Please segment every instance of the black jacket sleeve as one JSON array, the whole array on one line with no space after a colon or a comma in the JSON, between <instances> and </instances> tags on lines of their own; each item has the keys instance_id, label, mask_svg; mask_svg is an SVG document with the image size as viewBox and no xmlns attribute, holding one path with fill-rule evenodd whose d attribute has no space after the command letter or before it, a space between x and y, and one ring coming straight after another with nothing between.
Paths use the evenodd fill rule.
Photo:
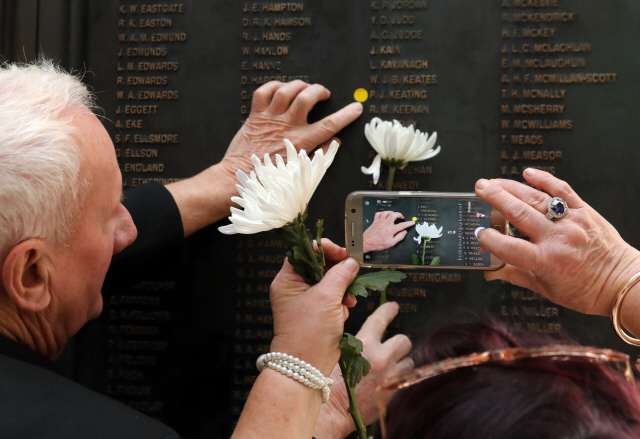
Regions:
<instances>
[{"instance_id":1,"label":"black jacket sleeve","mask_svg":"<svg viewBox=\"0 0 640 439\"><path fill-rule=\"evenodd\" d=\"M124 205L130 213L138 232L137 238L133 244L114 256L105 279L103 291L107 293L112 291L130 286L142 280L152 280L160 276L176 265L179 259L179 250L184 238L184 232L180 212L177 205L170 192L162 185L155 183L151 183L140 186L125 193Z\"/></svg>"}]
</instances>

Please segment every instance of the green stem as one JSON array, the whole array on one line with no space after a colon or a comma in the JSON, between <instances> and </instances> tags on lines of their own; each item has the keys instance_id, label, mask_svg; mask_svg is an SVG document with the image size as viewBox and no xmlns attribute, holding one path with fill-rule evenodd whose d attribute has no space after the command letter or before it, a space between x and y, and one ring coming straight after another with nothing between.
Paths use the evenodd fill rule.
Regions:
<instances>
[{"instance_id":1,"label":"green stem","mask_svg":"<svg viewBox=\"0 0 640 439\"><path fill-rule=\"evenodd\" d=\"M351 388L348 384L346 378L344 378L345 385L347 390L349 402L349 406L348 410L354 422L356 429L357 434L359 439L367 439L366 428L361 418L356 398L356 393L355 388ZM339 362L339 363L343 377L348 377L348 372L343 362Z\"/></svg>"},{"instance_id":2,"label":"green stem","mask_svg":"<svg viewBox=\"0 0 640 439\"><path fill-rule=\"evenodd\" d=\"M315 273L318 282L323 277L324 271L323 267L316 261L316 254L311 243L312 242L309 237L307 229L303 222L294 222L293 226L295 231L297 232L301 239L302 244L309 261L314 262L312 267Z\"/></svg>"},{"instance_id":3,"label":"green stem","mask_svg":"<svg viewBox=\"0 0 640 439\"><path fill-rule=\"evenodd\" d=\"M385 288L381 291L380 298L380 305L387 303L387 288Z\"/></svg>"},{"instance_id":4,"label":"green stem","mask_svg":"<svg viewBox=\"0 0 640 439\"><path fill-rule=\"evenodd\" d=\"M389 169L388 180L387 178L386 189L387 191L391 191L393 187L394 175L395 175L396 167L391 167L390 165Z\"/></svg>"},{"instance_id":5,"label":"green stem","mask_svg":"<svg viewBox=\"0 0 640 439\"><path fill-rule=\"evenodd\" d=\"M422 261L422 265L425 265L425 260L426 244L427 240L424 236L422 239L423 243Z\"/></svg>"}]
</instances>

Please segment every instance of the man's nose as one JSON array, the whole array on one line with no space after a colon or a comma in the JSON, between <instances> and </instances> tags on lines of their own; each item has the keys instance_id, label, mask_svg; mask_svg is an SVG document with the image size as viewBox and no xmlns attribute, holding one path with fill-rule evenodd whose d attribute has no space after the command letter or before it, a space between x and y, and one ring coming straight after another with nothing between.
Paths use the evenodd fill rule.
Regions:
<instances>
[{"instance_id":1,"label":"man's nose","mask_svg":"<svg viewBox=\"0 0 640 439\"><path fill-rule=\"evenodd\" d=\"M114 239L114 248L113 253L114 255L123 250L134 242L137 236L137 229L128 210L121 204L117 217L118 223L116 227Z\"/></svg>"}]
</instances>

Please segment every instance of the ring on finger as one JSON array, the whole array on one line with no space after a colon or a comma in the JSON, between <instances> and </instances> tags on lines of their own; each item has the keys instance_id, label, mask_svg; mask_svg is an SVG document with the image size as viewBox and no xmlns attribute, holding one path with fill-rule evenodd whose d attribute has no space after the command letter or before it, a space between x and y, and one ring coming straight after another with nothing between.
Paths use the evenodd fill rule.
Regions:
<instances>
[{"instance_id":1,"label":"ring on finger","mask_svg":"<svg viewBox=\"0 0 640 439\"><path fill-rule=\"evenodd\" d=\"M559 219L564 217L568 213L569 209L568 205L562 198L558 197L553 197L549 202L547 206L547 210L546 217L549 219Z\"/></svg>"}]
</instances>

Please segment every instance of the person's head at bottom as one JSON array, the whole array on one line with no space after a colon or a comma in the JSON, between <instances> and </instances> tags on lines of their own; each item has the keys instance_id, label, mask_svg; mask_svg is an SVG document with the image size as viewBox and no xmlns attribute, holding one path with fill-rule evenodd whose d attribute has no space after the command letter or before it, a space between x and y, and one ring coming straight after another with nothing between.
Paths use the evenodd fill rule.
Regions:
<instances>
[{"instance_id":1,"label":"person's head at bottom","mask_svg":"<svg viewBox=\"0 0 640 439\"><path fill-rule=\"evenodd\" d=\"M135 240L136 229L128 212L121 203L122 183L113 145L105 129L91 110L93 100L83 83L45 60L35 64L22 66L6 64L0 68L0 271L2 278L0 285L0 334L24 344L44 356L55 358L60 354L66 342L89 320L98 316L102 309L101 287L112 256Z\"/></svg>"},{"instance_id":2,"label":"person's head at bottom","mask_svg":"<svg viewBox=\"0 0 640 439\"><path fill-rule=\"evenodd\" d=\"M491 361L473 366L454 368L446 373L437 372L431 377L400 390L388 405L385 425L387 439L497 439L518 438L573 439L640 438L640 399L627 361L595 361L587 356L545 355L545 350L536 347L548 346L547 353L558 347L558 339L538 334L511 335L502 324L490 321L485 323L461 324L444 328L433 334L416 349L415 359L416 369L448 359L479 353L515 348L518 353L530 349L540 356L507 361ZM562 340L560 344L567 346L567 340Z\"/></svg>"}]
</instances>

